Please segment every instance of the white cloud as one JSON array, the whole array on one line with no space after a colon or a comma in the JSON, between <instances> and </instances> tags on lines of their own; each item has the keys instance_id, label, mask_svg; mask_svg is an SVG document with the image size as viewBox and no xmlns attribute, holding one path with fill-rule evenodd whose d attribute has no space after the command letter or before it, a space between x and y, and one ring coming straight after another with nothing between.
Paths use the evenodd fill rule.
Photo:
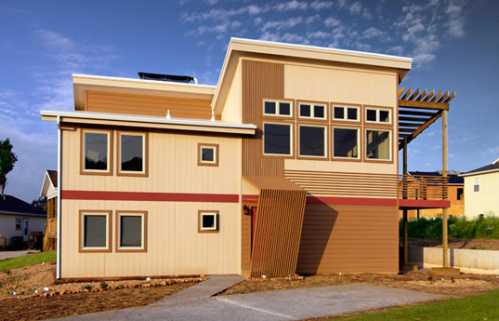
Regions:
<instances>
[{"instance_id":1,"label":"white cloud","mask_svg":"<svg viewBox=\"0 0 499 321\"><path fill-rule=\"evenodd\" d=\"M334 3L331 1L323 1L315 0L310 3L310 7L315 10L320 10L327 9L332 7Z\"/></svg>"},{"instance_id":2,"label":"white cloud","mask_svg":"<svg viewBox=\"0 0 499 321\"><path fill-rule=\"evenodd\" d=\"M385 32L375 27L369 27L369 28L365 30L362 34L362 37L368 39L374 38L378 38L384 36L385 36Z\"/></svg>"},{"instance_id":3,"label":"white cloud","mask_svg":"<svg viewBox=\"0 0 499 321\"><path fill-rule=\"evenodd\" d=\"M288 1L277 4L274 8L278 11L283 11L300 10L304 10L308 8L308 3L303 1L291 0L293 1Z\"/></svg>"},{"instance_id":4,"label":"white cloud","mask_svg":"<svg viewBox=\"0 0 499 321\"><path fill-rule=\"evenodd\" d=\"M350 13L354 14L358 14L361 13L363 8L361 3L357 1L353 3L352 3L350 7L349 8Z\"/></svg>"},{"instance_id":5,"label":"white cloud","mask_svg":"<svg viewBox=\"0 0 499 321\"><path fill-rule=\"evenodd\" d=\"M264 32L270 29L276 30L287 29L293 28L303 22L303 18L301 17L293 17L282 20L274 21L269 21L263 24L262 29L263 33Z\"/></svg>"},{"instance_id":6,"label":"white cloud","mask_svg":"<svg viewBox=\"0 0 499 321\"><path fill-rule=\"evenodd\" d=\"M329 17L324 20L324 24L328 27L335 27L339 25L340 25L341 21L333 17Z\"/></svg>"}]
</instances>

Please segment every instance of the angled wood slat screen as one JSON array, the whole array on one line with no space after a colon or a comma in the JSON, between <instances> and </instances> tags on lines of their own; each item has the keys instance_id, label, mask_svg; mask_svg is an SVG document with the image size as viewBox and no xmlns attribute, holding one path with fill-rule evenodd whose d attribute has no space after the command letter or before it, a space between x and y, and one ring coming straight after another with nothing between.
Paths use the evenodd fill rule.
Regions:
<instances>
[{"instance_id":1,"label":"angled wood slat screen","mask_svg":"<svg viewBox=\"0 0 499 321\"><path fill-rule=\"evenodd\" d=\"M256 223L251 261L251 276L254 277L265 275L269 277L286 276L294 274L296 271L303 220L306 203L306 191L278 190L274 190L262 189L260 194L256 219Z\"/></svg>"},{"instance_id":2,"label":"angled wood slat screen","mask_svg":"<svg viewBox=\"0 0 499 321\"><path fill-rule=\"evenodd\" d=\"M308 192L315 195L347 196L364 197L376 197L397 198L398 194L398 189L399 179L398 175L382 174L353 173L335 172L305 171L285 170L285 177Z\"/></svg>"}]
</instances>

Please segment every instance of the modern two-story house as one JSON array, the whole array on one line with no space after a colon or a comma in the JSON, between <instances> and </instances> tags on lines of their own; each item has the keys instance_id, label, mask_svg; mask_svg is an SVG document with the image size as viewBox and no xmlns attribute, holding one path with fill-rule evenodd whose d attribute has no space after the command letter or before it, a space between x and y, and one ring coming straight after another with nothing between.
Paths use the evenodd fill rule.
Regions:
<instances>
[{"instance_id":1,"label":"modern two-story house","mask_svg":"<svg viewBox=\"0 0 499 321\"><path fill-rule=\"evenodd\" d=\"M452 94L399 88L399 84L411 68L411 59L370 53L233 38L229 44L217 86L210 86L189 82L190 78L143 74L137 79L81 75L73 75L74 111L41 111L42 119L57 121L59 144L57 242L57 278L95 278L211 274L242 274L248 276L285 276L296 273L374 272L395 273L399 272L399 209L447 208L444 184L436 197L415 197L410 185L399 177L399 150L447 112Z\"/></svg>"}]
</instances>

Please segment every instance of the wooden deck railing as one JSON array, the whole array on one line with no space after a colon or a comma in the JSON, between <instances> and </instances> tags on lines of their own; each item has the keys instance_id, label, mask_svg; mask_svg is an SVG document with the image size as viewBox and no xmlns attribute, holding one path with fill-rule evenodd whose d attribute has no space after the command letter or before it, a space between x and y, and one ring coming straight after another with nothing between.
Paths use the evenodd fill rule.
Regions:
<instances>
[{"instance_id":1,"label":"wooden deck railing","mask_svg":"<svg viewBox=\"0 0 499 321\"><path fill-rule=\"evenodd\" d=\"M410 199L433 200L440 200L447 199L447 178L440 176L405 175L400 175L399 192L399 199Z\"/></svg>"}]
</instances>

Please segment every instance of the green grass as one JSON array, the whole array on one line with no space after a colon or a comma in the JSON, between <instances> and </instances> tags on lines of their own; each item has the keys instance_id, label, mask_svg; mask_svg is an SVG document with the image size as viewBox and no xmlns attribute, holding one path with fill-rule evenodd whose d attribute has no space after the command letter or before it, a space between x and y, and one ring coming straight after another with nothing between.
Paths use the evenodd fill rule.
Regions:
<instances>
[{"instance_id":1,"label":"green grass","mask_svg":"<svg viewBox=\"0 0 499 321\"><path fill-rule=\"evenodd\" d=\"M0 272L7 272L13 269L39 264L44 262L47 263L51 263L55 262L56 258L55 251L49 251L47 252L43 252L34 254L30 254L13 258L8 259L0 260Z\"/></svg>"},{"instance_id":2,"label":"green grass","mask_svg":"<svg viewBox=\"0 0 499 321\"><path fill-rule=\"evenodd\" d=\"M499 291L495 290L481 295L457 299L452 299L441 302L416 305L390 309L378 312L370 312L343 317L329 319L336 321L431 321L486 321L499 320Z\"/></svg>"}]
</instances>

